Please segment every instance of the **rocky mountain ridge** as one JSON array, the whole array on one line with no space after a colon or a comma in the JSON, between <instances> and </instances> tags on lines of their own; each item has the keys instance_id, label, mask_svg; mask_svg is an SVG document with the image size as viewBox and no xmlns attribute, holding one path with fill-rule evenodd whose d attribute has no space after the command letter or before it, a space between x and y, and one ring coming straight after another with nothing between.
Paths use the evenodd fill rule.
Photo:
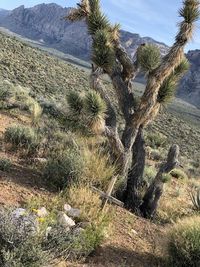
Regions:
<instances>
[{"instance_id":1,"label":"rocky mountain ridge","mask_svg":"<svg viewBox=\"0 0 200 267\"><path fill-rule=\"evenodd\" d=\"M68 54L87 60L89 60L90 56L91 40L87 32L86 26L84 22L80 22L72 23L63 19L70 12L71 8L65 8L53 3L51 4L40 4L30 8L25 8L23 5L11 11L7 16L2 19L0 17L0 25L16 33L34 40L41 41L46 45L57 49ZM128 32L121 30L121 39L122 43L130 54L133 56L138 45L145 42L158 44L163 54L165 54L168 48L165 44L158 42L151 38L147 37L143 38L138 34Z\"/></svg>"}]
</instances>

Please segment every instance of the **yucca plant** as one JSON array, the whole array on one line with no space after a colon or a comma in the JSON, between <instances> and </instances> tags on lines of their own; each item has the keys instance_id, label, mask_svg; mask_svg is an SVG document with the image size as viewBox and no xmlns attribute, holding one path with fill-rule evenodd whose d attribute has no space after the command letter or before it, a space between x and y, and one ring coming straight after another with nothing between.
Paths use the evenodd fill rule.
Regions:
<instances>
[{"instance_id":1,"label":"yucca plant","mask_svg":"<svg viewBox=\"0 0 200 267\"><path fill-rule=\"evenodd\" d=\"M173 98L175 95L178 83L181 78L188 70L190 66L189 61L184 57L182 61L180 63L174 70L164 81L161 87L160 88L157 98L157 101L161 104L165 104L170 103Z\"/></svg>"},{"instance_id":2,"label":"yucca plant","mask_svg":"<svg viewBox=\"0 0 200 267\"><path fill-rule=\"evenodd\" d=\"M80 115L83 109L83 100L79 93L75 92L76 91L72 91L67 95L67 99L70 109L73 111L74 115Z\"/></svg>"},{"instance_id":3,"label":"yucca plant","mask_svg":"<svg viewBox=\"0 0 200 267\"><path fill-rule=\"evenodd\" d=\"M195 210L200 211L200 187L199 189L194 191L190 192L190 197L193 204Z\"/></svg>"},{"instance_id":4,"label":"yucca plant","mask_svg":"<svg viewBox=\"0 0 200 267\"><path fill-rule=\"evenodd\" d=\"M99 94L94 91L90 91L90 93L89 91L85 97L84 103L84 107L85 111L87 117L88 123L93 132L98 133L96 134L103 132L105 127L105 119L106 105Z\"/></svg>"},{"instance_id":5,"label":"yucca plant","mask_svg":"<svg viewBox=\"0 0 200 267\"><path fill-rule=\"evenodd\" d=\"M161 54L159 48L155 45L151 44L147 44L147 45L142 46L140 50L139 48L138 55L138 60L141 67L143 71L148 72L152 71L154 69L158 66L161 61Z\"/></svg>"},{"instance_id":6,"label":"yucca plant","mask_svg":"<svg viewBox=\"0 0 200 267\"><path fill-rule=\"evenodd\" d=\"M127 183L127 187L123 195L126 207L135 211L141 209L137 205L142 202L137 200L138 192L142 183L145 161L145 154L143 134L143 129L156 117L160 110L161 104L168 102L172 98L181 75L185 70L186 63L182 63L184 56L184 50L185 46L191 39L193 35L194 25L195 21L199 18L199 1L195 0L187 0L183 1L183 6L179 12L182 21L179 25L179 30L174 43L166 55L161 59L160 52L158 48L152 45L146 44L139 45L133 60L127 53L120 43L119 35L120 37L119 25L113 26L101 10L100 0L82 0L78 6L71 13L68 18L72 20L84 19L88 28L88 32L92 40L92 60L91 85L93 90L98 92L106 104L107 110L100 108L99 104L91 94L87 101L85 112L95 124L91 123L92 126L99 122L105 122L104 118L106 113L106 125L102 127L100 132L109 140L110 146L118 164L119 174ZM124 129L118 129L118 112L105 87L100 78L102 74L107 74L113 86L114 94L116 95L119 108L124 120ZM146 72L147 80L146 88L143 95L138 103L133 90L133 80L141 69ZM179 149L174 145L174 155L178 155ZM150 193L155 195L160 188L157 188ZM159 186L160 180L156 179L155 187ZM152 201L146 201L147 205L152 205ZM152 194L149 199L155 198Z\"/></svg>"}]
</instances>

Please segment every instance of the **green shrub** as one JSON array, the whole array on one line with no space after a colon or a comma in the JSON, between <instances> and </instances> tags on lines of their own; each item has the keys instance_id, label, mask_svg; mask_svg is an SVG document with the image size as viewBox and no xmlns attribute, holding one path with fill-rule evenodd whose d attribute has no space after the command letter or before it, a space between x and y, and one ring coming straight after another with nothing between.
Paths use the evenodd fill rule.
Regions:
<instances>
[{"instance_id":1,"label":"green shrub","mask_svg":"<svg viewBox=\"0 0 200 267\"><path fill-rule=\"evenodd\" d=\"M171 177L172 178L170 174L164 173L162 176L162 181L163 183L167 183L171 181Z\"/></svg>"},{"instance_id":2,"label":"green shrub","mask_svg":"<svg viewBox=\"0 0 200 267\"><path fill-rule=\"evenodd\" d=\"M155 149L155 148L164 147L165 147L167 140L165 136L160 133L147 133L146 138L146 145L151 147Z\"/></svg>"},{"instance_id":3,"label":"green shrub","mask_svg":"<svg viewBox=\"0 0 200 267\"><path fill-rule=\"evenodd\" d=\"M200 212L200 188L198 188L198 189L194 191L194 189L190 194L191 200L193 204L195 210Z\"/></svg>"},{"instance_id":4,"label":"green shrub","mask_svg":"<svg viewBox=\"0 0 200 267\"><path fill-rule=\"evenodd\" d=\"M177 179L181 179L184 180L188 179L188 176L187 175L183 170L175 168L176 169L174 169L170 172L171 176Z\"/></svg>"},{"instance_id":5,"label":"green shrub","mask_svg":"<svg viewBox=\"0 0 200 267\"><path fill-rule=\"evenodd\" d=\"M57 189L61 190L70 185L73 183L78 182L79 179L82 173L83 167L83 163L80 154L74 149L70 149L62 151L55 153L51 153L53 154L49 158L44 171L44 176L48 184L52 186L56 189Z\"/></svg>"},{"instance_id":6,"label":"green shrub","mask_svg":"<svg viewBox=\"0 0 200 267\"><path fill-rule=\"evenodd\" d=\"M9 127L8 127L5 132L5 142L12 144L13 147L16 148L23 148L28 150L32 152L36 150L39 146L39 138L37 134L33 128L27 126L19 125L14 125Z\"/></svg>"},{"instance_id":7,"label":"green shrub","mask_svg":"<svg viewBox=\"0 0 200 267\"><path fill-rule=\"evenodd\" d=\"M150 167L146 166L144 172L144 180L148 183L146 184L150 184L153 180L155 177L157 173L156 169L154 167L150 166L148 166Z\"/></svg>"},{"instance_id":8,"label":"green shrub","mask_svg":"<svg viewBox=\"0 0 200 267\"><path fill-rule=\"evenodd\" d=\"M73 229L69 230L63 227L58 225L53 227L47 239L43 244L46 250L52 253L54 258L61 257L66 260L71 259L69 260L74 260L87 257L90 253L94 251L101 243L104 238L104 224L97 226L91 225L84 229L77 227Z\"/></svg>"},{"instance_id":9,"label":"green shrub","mask_svg":"<svg viewBox=\"0 0 200 267\"><path fill-rule=\"evenodd\" d=\"M150 155L150 159L154 160L155 161L160 161L163 157L162 158L162 153L157 149L152 149Z\"/></svg>"},{"instance_id":10,"label":"green shrub","mask_svg":"<svg viewBox=\"0 0 200 267\"><path fill-rule=\"evenodd\" d=\"M11 161L8 159L0 158L0 170L2 171L6 171L7 173L10 169L12 165Z\"/></svg>"},{"instance_id":11,"label":"green shrub","mask_svg":"<svg viewBox=\"0 0 200 267\"><path fill-rule=\"evenodd\" d=\"M103 222L102 222L98 225L96 225L92 224L85 229L78 238L75 239L73 245L73 249L76 255L77 255L80 257L86 257L90 254L101 244L105 237L105 230L107 223L105 219L105 226Z\"/></svg>"},{"instance_id":12,"label":"green shrub","mask_svg":"<svg viewBox=\"0 0 200 267\"><path fill-rule=\"evenodd\" d=\"M13 94L13 85L7 81L4 81L0 80L0 101L4 101L9 99Z\"/></svg>"},{"instance_id":13,"label":"green shrub","mask_svg":"<svg viewBox=\"0 0 200 267\"><path fill-rule=\"evenodd\" d=\"M59 154L60 152L70 148L70 149L77 148L78 146L76 143L75 139L75 135L73 133L69 132L68 133L62 132L59 130L49 136L48 144L48 152L50 153L50 157L53 154Z\"/></svg>"},{"instance_id":14,"label":"green shrub","mask_svg":"<svg viewBox=\"0 0 200 267\"><path fill-rule=\"evenodd\" d=\"M41 236L33 234L33 230L32 225L21 219L13 219L13 210L0 209L0 219L1 217L0 224L0 266L25 267L39 267L43 266L49 262L50 258L48 254L43 250L41 240Z\"/></svg>"},{"instance_id":15,"label":"green shrub","mask_svg":"<svg viewBox=\"0 0 200 267\"><path fill-rule=\"evenodd\" d=\"M200 217L196 215L196 217L187 218L183 220L176 224L171 233L169 248L170 261L171 265L169 266L178 267L196 267L200 266Z\"/></svg>"}]
</instances>

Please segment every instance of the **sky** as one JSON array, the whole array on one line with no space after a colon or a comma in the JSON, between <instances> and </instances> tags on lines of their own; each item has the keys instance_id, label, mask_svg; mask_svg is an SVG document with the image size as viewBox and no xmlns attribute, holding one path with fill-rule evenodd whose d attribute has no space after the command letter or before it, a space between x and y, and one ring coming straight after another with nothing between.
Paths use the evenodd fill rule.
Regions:
<instances>
[{"instance_id":1,"label":"sky","mask_svg":"<svg viewBox=\"0 0 200 267\"><path fill-rule=\"evenodd\" d=\"M139 33L143 37L147 36L153 38L158 41L163 42L170 46L173 44L174 38L177 32L177 23L180 22L180 17L178 17L178 11L182 4L182 0L165 0L167 1L159 0L101 0L103 10L113 23L120 23L122 29L135 33ZM75 7L78 0L9 0L0 0L0 8L11 10L21 5L25 5L25 7L30 7L42 3L50 3L54 2L64 7ZM190 43L186 48L186 50L193 49L200 49L200 23L198 21L193 40Z\"/></svg>"}]
</instances>

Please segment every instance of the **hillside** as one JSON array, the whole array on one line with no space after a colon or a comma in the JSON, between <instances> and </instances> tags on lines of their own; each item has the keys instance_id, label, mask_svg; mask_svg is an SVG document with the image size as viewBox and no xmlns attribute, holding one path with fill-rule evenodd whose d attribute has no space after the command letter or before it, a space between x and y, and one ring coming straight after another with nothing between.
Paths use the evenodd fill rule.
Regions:
<instances>
[{"instance_id":1,"label":"hillside","mask_svg":"<svg viewBox=\"0 0 200 267\"><path fill-rule=\"evenodd\" d=\"M63 100L63 95L67 95L70 90L75 90L80 92L89 89L88 73L55 57L52 57L38 49L35 49L12 38L0 33L1 39L0 47L1 51L0 56L0 76L10 81L15 84L19 84L31 89L31 94L41 100L49 100L53 101L58 100ZM183 148L183 153L187 155L187 150L184 146L188 147L189 156L194 156L193 149L195 143L197 152L200 145L199 139L200 134L199 130L200 110L186 104L179 104L176 109L176 102L172 105L171 109L174 114L165 112L158 121L159 128L164 128L168 119L171 126L169 133L167 133L171 144L173 141L173 135L177 136L177 141ZM190 138L192 145L188 145L188 139L187 134L189 131L191 135ZM143 90L143 86L139 87L136 83L136 90L138 87L138 93ZM162 118L165 118L165 122L160 127L160 121L162 124ZM182 130L180 133L178 124L181 125ZM185 133L183 137L181 132Z\"/></svg>"},{"instance_id":2,"label":"hillside","mask_svg":"<svg viewBox=\"0 0 200 267\"><path fill-rule=\"evenodd\" d=\"M42 229L47 226L54 227L55 221L66 203L77 209L81 209L81 215L74 219L75 223L70 231L74 238L80 235L81 231L85 234L72 249L71 257L68 262L68 251L71 247L62 243L71 240L65 232L56 232L53 242L53 253L60 247L64 250L67 261L47 265L53 267L136 267L167 267L169 231L178 220L196 214L193 208L189 192L199 186L200 151L200 113L198 109L178 99L173 102L169 109L163 108L155 122L149 126L145 134L145 139L150 150L147 157L145 179L149 182L154 178L160 164L165 158L168 147L173 143L179 144L181 148L181 160L184 170L178 178L174 177L166 184L163 198L160 204L157 216L154 220L147 220L133 214L123 208L108 204L106 211L100 212L102 203L98 195L91 191L90 184L94 185L103 190L107 190L110 180L116 173L116 167L112 165L108 157L104 138L84 135L83 131L74 131L78 125L70 124L68 120L74 121L67 105L66 95L72 91L76 91L83 95L89 90L88 71L70 64L37 48L33 48L15 38L0 33L0 169L0 207L22 207L35 216L41 207L45 207L48 212L47 218L37 218ZM67 178L79 179L82 183L83 188L78 184L61 192L50 186L53 180L56 185L61 176L67 174ZM29 242L26 250L23 243L21 253L25 258L28 251L34 252ZM140 95L145 87L141 84L135 83L136 94ZM20 143L15 136L25 129L29 132L22 132ZM105 85L110 93L110 82L105 78ZM114 103L116 104L115 94L111 94ZM12 257L5 258L12 261L9 266L13 266ZM45 265L34 263L36 267L40 267ZM56 257L60 259L62 254L57 253ZM61 240L56 240L57 234ZM9 226L12 222L6 221Z\"/></svg>"}]
</instances>

